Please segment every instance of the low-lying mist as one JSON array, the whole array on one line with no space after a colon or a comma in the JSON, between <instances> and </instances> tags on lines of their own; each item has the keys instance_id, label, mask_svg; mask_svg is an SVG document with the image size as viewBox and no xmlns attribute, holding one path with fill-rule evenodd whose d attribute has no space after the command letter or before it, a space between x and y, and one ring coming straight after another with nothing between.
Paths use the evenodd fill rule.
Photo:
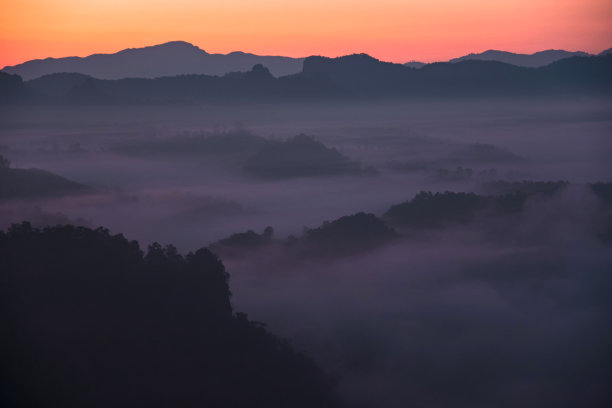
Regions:
<instances>
[{"instance_id":1,"label":"low-lying mist","mask_svg":"<svg viewBox=\"0 0 612 408\"><path fill-rule=\"evenodd\" d=\"M607 323L612 304L607 293L612 283L610 243L597 238L600 225L606 221L610 229L610 208L602 209L600 200L584 187L569 187L549 197L538 196L527 201L522 211L506 219L478 217L465 224L425 229L363 252L344 255L302 258L285 245L243 252L242 257L225 260L232 276L235 307L249 311L252 318L268 323L271 330L291 338L296 345L309 352L327 369L339 377L342 394L357 406L421 407L466 406L605 406L610 400L607 384L611 380L609 366L612 356L608 346L612 331Z\"/></svg>"},{"instance_id":2,"label":"low-lying mist","mask_svg":"<svg viewBox=\"0 0 612 408\"><path fill-rule=\"evenodd\" d=\"M27 219L36 227L63 223L105 228L139 241L143 248L152 243L173 244L183 253L207 246L220 256L230 275L233 308L266 325L271 332L286 337L337 379L338 391L352 407L540 407L607 406L611 401L611 317L612 215L609 183L612 173L612 104L609 99L478 99L474 98L304 104L145 106L1 106L0 155L11 162L0 168L0 180L9 180L20 187L0 189L0 230ZM54 191L49 176L63 188Z\"/></svg>"}]
</instances>

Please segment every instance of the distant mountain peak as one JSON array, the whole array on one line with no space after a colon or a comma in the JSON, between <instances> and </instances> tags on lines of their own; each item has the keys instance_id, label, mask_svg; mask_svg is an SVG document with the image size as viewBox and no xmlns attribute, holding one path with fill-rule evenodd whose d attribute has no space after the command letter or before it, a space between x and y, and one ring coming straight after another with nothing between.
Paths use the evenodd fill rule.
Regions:
<instances>
[{"instance_id":1,"label":"distant mountain peak","mask_svg":"<svg viewBox=\"0 0 612 408\"><path fill-rule=\"evenodd\" d=\"M149 48L170 48L179 49L196 50L202 52L206 52L197 46L188 42L184 41L171 41L169 42L164 43L157 45L152 46ZM148 48L150 47L145 47Z\"/></svg>"},{"instance_id":2,"label":"distant mountain peak","mask_svg":"<svg viewBox=\"0 0 612 408\"><path fill-rule=\"evenodd\" d=\"M493 49L489 49L481 53L471 53L468 55L481 55L500 54L512 54L511 52Z\"/></svg>"},{"instance_id":3,"label":"distant mountain peak","mask_svg":"<svg viewBox=\"0 0 612 408\"><path fill-rule=\"evenodd\" d=\"M603 51L599 54L597 55L601 56L608 55L608 54L612 54L612 48L610 48L608 49Z\"/></svg>"},{"instance_id":4,"label":"distant mountain peak","mask_svg":"<svg viewBox=\"0 0 612 408\"><path fill-rule=\"evenodd\" d=\"M418 69L421 68L427 64L423 62L413 60L405 63L403 65L410 68L414 68Z\"/></svg>"},{"instance_id":5,"label":"distant mountain peak","mask_svg":"<svg viewBox=\"0 0 612 408\"><path fill-rule=\"evenodd\" d=\"M365 53L355 53L342 57L340 57L349 60L374 61L377 62L381 61L380 60Z\"/></svg>"},{"instance_id":6,"label":"distant mountain peak","mask_svg":"<svg viewBox=\"0 0 612 408\"><path fill-rule=\"evenodd\" d=\"M490 49L480 53L471 53L462 57L452 59L448 62L455 63L470 60L474 60L495 61L523 67L534 68L545 66L562 59L577 56L588 56L589 54L580 51L574 52L552 49L540 51L530 54L522 54L498 50Z\"/></svg>"},{"instance_id":7,"label":"distant mountain peak","mask_svg":"<svg viewBox=\"0 0 612 408\"><path fill-rule=\"evenodd\" d=\"M170 41L165 43L149 46L134 48L128 48L120 51L114 54L93 54L96 55L120 55L128 53L155 52L162 52L166 50L183 51L199 53L207 54L205 51L194 45L188 42L182 41Z\"/></svg>"},{"instance_id":8,"label":"distant mountain peak","mask_svg":"<svg viewBox=\"0 0 612 408\"><path fill-rule=\"evenodd\" d=\"M340 66L349 65L357 67L358 66L369 66L381 64L394 65L396 64L381 61L365 53L357 53L334 58L319 56L313 56L307 57L304 61L303 72L310 72L315 67L319 67L322 65L331 65Z\"/></svg>"},{"instance_id":9,"label":"distant mountain peak","mask_svg":"<svg viewBox=\"0 0 612 408\"><path fill-rule=\"evenodd\" d=\"M172 46L183 46L195 48L199 48L198 47L188 42L179 40L175 40L177 41L171 41L157 45L156 44L157 47Z\"/></svg>"},{"instance_id":10,"label":"distant mountain peak","mask_svg":"<svg viewBox=\"0 0 612 408\"><path fill-rule=\"evenodd\" d=\"M545 50L542 50L528 55L539 55L544 54L561 53L565 53L570 52L565 50L559 49L549 49Z\"/></svg>"}]
</instances>

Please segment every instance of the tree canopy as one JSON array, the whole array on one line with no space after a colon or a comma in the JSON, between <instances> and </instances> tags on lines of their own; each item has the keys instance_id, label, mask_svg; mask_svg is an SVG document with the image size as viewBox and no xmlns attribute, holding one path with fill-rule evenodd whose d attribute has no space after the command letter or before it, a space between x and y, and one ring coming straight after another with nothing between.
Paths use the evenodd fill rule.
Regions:
<instances>
[{"instance_id":1,"label":"tree canopy","mask_svg":"<svg viewBox=\"0 0 612 408\"><path fill-rule=\"evenodd\" d=\"M132 407L136 406L295 407L323 407L338 406L327 379L310 359L294 351L287 342L272 335L259 324L249 321L244 314L234 312L230 302L229 277L221 261L206 248L182 256L173 246L151 245L144 253L137 243L103 229L63 226L36 229L26 222L0 233L0 298L3 327L2 367L0 373L0 398L10 406L47 406Z\"/></svg>"}]
</instances>

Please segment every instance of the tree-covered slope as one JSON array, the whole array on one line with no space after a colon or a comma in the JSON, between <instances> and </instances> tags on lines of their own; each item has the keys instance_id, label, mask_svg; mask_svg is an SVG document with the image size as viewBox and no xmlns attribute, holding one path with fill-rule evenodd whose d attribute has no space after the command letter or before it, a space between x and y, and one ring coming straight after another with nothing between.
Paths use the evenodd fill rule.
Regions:
<instances>
[{"instance_id":1,"label":"tree-covered slope","mask_svg":"<svg viewBox=\"0 0 612 408\"><path fill-rule=\"evenodd\" d=\"M2 320L2 358L0 398L8 406L73 407L170 407L320 407L337 406L326 378L308 358L292 350L288 343L268 333L261 324L250 322L244 314L233 313L227 275L221 260L204 248L182 257L173 246L164 247L153 243L145 254L136 243L102 229L62 226L38 230L23 222L0 234L0 296Z\"/></svg>"}]
</instances>

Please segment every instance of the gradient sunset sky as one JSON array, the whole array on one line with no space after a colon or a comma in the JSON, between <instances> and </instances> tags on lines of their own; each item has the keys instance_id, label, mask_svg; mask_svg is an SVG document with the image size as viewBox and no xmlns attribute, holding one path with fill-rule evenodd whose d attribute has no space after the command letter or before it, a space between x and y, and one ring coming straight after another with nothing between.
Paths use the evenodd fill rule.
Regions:
<instances>
[{"instance_id":1,"label":"gradient sunset sky","mask_svg":"<svg viewBox=\"0 0 612 408\"><path fill-rule=\"evenodd\" d=\"M445 60L472 52L496 49L527 53L554 48L597 53L612 46L612 0L281 0L229 0L225 1L171 0L0 0L0 66L11 65L37 58L72 56L84 56L94 53L112 53L122 49L146 46L176 40L188 41L211 53L241 51L272 55L300 56L317 55L335 56L363 52L384 60L398 62L418 60L427 62Z\"/></svg>"}]
</instances>

